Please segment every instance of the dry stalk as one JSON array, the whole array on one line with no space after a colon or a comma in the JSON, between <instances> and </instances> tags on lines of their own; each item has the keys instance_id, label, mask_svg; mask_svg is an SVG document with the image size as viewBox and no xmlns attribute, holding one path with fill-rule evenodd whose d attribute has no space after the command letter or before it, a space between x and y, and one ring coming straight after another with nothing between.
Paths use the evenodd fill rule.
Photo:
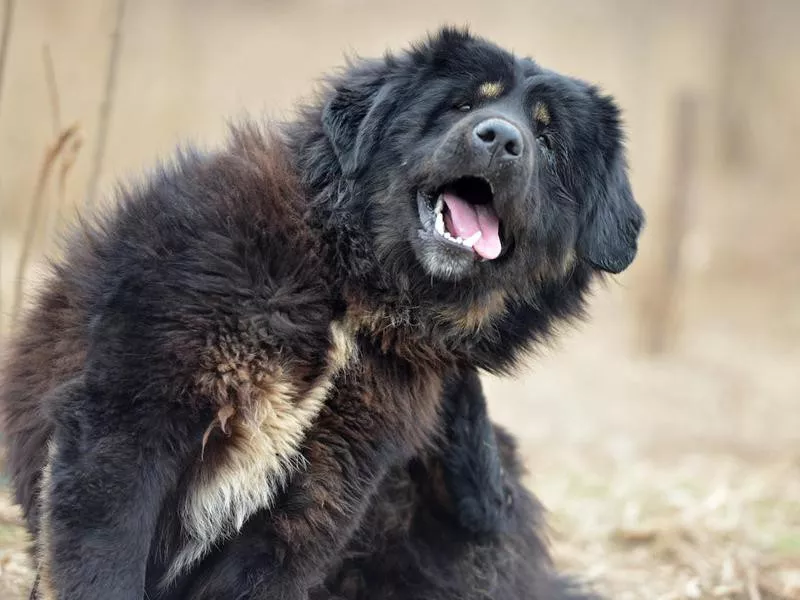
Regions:
<instances>
[{"instance_id":1,"label":"dry stalk","mask_svg":"<svg viewBox=\"0 0 800 600\"><path fill-rule=\"evenodd\" d=\"M16 321L21 305L24 286L25 275L32 252L36 235L41 219L41 210L48 181L55 162L71 141L75 139L79 132L78 124L74 124L62 132L51 146L46 151L38 176L25 227L21 249L16 268L14 283L14 293L12 309L12 321Z\"/></svg>"},{"instance_id":2,"label":"dry stalk","mask_svg":"<svg viewBox=\"0 0 800 600\"><path fill-rule=\"evenodd\" d=\"M649 311L641 325L645 352L650 355L662 355L673 348L679 327L678 311L684 267L682 254L689 225L691 185L695 174L695 163L693 149L697 147L696 135L699 104L695 94L687 91L680 94L675 103L675 131L672 174L664 228L665 232L662 251L662 263L656 273L657 277L652 285Z\"/></svg>"},{"instance_id":3,"label":"dry stalk","mask_svg":"<svg viewBox=\"0 0 800 600\"><path fill-rule=\"evenodd\" d=\"M71 141L70 145L63 154L59 175L57 191L58 196L57 215L57 222L61 222L62 210L64 205L66 194L66 182L68 174L77 159L78 155L83 144L83 137L77 137Z\"/></svg>"},{"instance_id":4,"label":"dry stalk","mask_svg":"<svg viewBox=\"0 0 800 600\"><path fill-rule=\"evenodd\" d=\"M42 55L45 77L45 81L48 92L53 133L55 139L62 130L61 121L60 93L59 94L52 55L48 44L44 44L42 50ZM56 199L57 205L54 211L52 207L47 212L46 220L47 224L45 228L49 235L55 227L55 224L59 221L62 196L59 194ZM56 166L59 166L62 161L57 159Z\"/></svg>"},{"instance_id":5,"label":"dry stalk","mask_svg":"<svg viewBox=\"0 0 800 600\"><path fill-rule=\"evenodd\" d=\"M0 37L0 98L2 97L2 93L5 74L5 70L10 40L12 23L15 4L14 0L5 0L2 25L2 37Z\"/></svg>"},{"instance_id":6,"label":"dry stalk","mask_svg":"<svg viewBox=\"0 0 800 600\"><path fill-rule=\"evenodd\" d=\"M43 63L45 71L45 81L47 86L52 120L53 132L53 136L58 136L62 129L61 125L60 104L60 97L57 84L52 56L49 45L45 44L42 49L43 53Z\"/></svg>"},{"instance_id":7,"label":"dry stalk","mask_svg":"<svg viewBox=\"0 0 800 600\"><path fill-rule=\"evenodd\" d=\"M124 17L127 0L118 0L117 5L116 17L108 63L103 97L100 108L99 121L91 170L86 201L87 207L92 207L96 199L97 190L99 179L102 173L103 161L105 154L108 135L110 116L113 107L114 95L116 88L117 75L122 38Z\"/></svg>"},{"instance_id":8,"label":"dry stalk","mask_svg":"<svg viewBox=\"0 0 800 600\"><path fill-rule=\"evenodd\" d=\"M48 211L47 227L45 229L49 237L62 221L66 195L66 185L67 177L77 158L83 143L82 137L76 136L70 142L56 162L59 174L58 179L55 207ZM53 134L56 138L62 130L60 96L57 83L54 64L49 45L45 44L43 48L43 60L53 128Z\"/></svg>"},{"instance_id":9,"label":"dry stalk","mask_svg":"<svg viewBox=\"0 0 800 600\"><path fill-rule=\"evenodd\" d=\"M2 25L2 37L0 37L0 107L2 104L2 94L5 77L5 67L6 65L15 5L14 0L5 0ZM2 322L3 318L2 301L2 294L0 294L0 332L2 332ZM0 242L0 282L2 282L2 245ZM2 215L2 197L0 197L0 215Z\"/></svg>"}]
</instances>

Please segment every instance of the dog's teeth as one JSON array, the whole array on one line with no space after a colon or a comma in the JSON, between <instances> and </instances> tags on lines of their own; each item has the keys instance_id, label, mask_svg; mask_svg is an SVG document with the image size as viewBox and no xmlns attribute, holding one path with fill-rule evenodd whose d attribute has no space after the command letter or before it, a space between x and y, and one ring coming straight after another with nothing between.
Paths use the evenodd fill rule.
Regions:
<instances>
[{"instance_id":1,"label":"dog's teeth","mask_svg":"<svg viewBox=\"0 0 800 600\"><path fill-rule=\"evenodd\" d=\"M442 235L446 234L444 227L444 222L442 213L439 211L436 215L435 226L436 232Z\"/></svg>"},{"instance_id":2,"label":"dog's teeth","mask_svg":"<svg viewBox=\"0 0 800 600\"><path fill-rule=\"evenodd\" d=\"M449 232L445 231L444 234L443 234L446 239L453 241L453 239Z\"/></svg>"},{"instance_id":3,"label":"dog's teeth","mask_svg":"<svg viewBox=\"0 0 800 600\"><path fill-rule=\"evenodd\" d=\"M471 249L477 241L482 237L482 231L478 230L468 238L465 240L463 240L463 244Z\"/></svg>"},{"instance_id":4,"label":"dog's teeth","mask_svg":"<svg viewBox=\"0 0 800 600\"><path fill-rule=\"evenodd\" d=\"M435 213L440 214L442 212L444 205L443 197L440 195L438 198L434 209Z\"/></svg>"},{"instance_id":5,"label":"dog's teeth","mask_svg":"<svg viewBox=\"0 0 800 600\"><path fill-rule=\"evenodd\" d=\"M464 242L464 241L461 237L457 237L456 240L458 243L463 244Z\"/></svg>"}]
</instances>

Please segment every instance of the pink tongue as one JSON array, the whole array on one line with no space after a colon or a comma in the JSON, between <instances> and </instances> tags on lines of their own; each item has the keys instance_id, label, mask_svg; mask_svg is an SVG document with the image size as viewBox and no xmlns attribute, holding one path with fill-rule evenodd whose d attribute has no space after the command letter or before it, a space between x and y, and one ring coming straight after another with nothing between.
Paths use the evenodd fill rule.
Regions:
<instances>
[{"instance_id":1,"label":"pink tongue","mask_svg":"<svg viewBox=\"0 0 800 600\"><path fill-rule=\"evenodd\" d=\"M491 207L487 205L472 205L451 193L444 193L443 198L448 208L452 229L449 234L466 240L478 231L482 232L480 238L473 247L474 251L482 257L489 260L497 258L502 248L499 233L499 219Z\"/></svg>"}]
</instances>

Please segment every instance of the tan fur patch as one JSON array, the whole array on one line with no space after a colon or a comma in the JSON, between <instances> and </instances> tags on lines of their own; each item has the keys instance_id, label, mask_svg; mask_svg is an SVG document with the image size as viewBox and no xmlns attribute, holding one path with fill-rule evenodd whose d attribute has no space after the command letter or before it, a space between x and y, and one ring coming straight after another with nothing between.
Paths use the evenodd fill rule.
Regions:
<instances>
[{"instance_id":1,"label":"tan fur patch","mask_svg":"<svg viewBox=\"0 0 800 600\"><path fill-rule=\"evenodd\" d=\"M568 273L574 268L577 261L577 255L574 250L570 250L566 255L561 265L562 269L562 276Z\"/></svg>"},{"instance_id":2,"label":"tan fur patch","mask_svg":"<svg viewBox=\"0 0 800 600\"><path fill-rule=\"evenodd\" d=\"M237 376L227 380L228 396L247 408L243 411L233 408L219 412L210 428L219 425L224 433L228 429L227 437L220 440L204 439L211 447L207 461L200 464L180 511L187 538L161 585L166 585L187 568L204 556L213 544L236 533L254 512L272 506L275 495L285 484L291 474L303 466L303 458L299 451L305 435L322 406L336 373L345 367L353 352L353 338L337 323L331 327L332 342L326 371L315 386L299 398L297 388L285 376L266 378L242 372L241 365L235 369ZM278 368L270 373L281 374L284 369Z\"/></svg>"},{"instance_id":3,"label":"tan fur patch","mask_svg":"<svg viewBox=\"0 0 800 600\"><path fill-rule=\"evenodd\" d=\"M500 82L484 82L478 89L478 94L483 97L489 99L493 99L497 98L501 96L504 90L504 85Z\"/></svg>"},{"instance_id":4,"label":"tan fur patch","mask_svg":"<svg viewBox=\"0 0 800 600\"><path fill-rule=\"evenodd\" d=\"M55 443L51 440L48 447L48 457L42 472L40 483L39 500L40 517L37 544L38 576L37 599L42 600L55 600L56 596L53 586L50 569L50 500L51 466L57 450Z\"/></svg>"},{"instance_id":5,"label":"tan fur patch","mask_svg":"<svg viewBox=\"0 0 800 600\"><path fill-rule=\"evenodd\" d=\"M490 323L492 319L503 313L506 307L506 298L504 293L500 291L493 291L485 297L482 301L474 303L466 308L448 308L441 313L443 317L465 330L472 331L478 330Z\"/></svg>"},{"instance_id":6,"label":"tan fur patch","mask_svg":"<svg viewBox=\"0 0 800 600\"><path fill-rule=\"evenodd\" d=\"M217 427L225 434L229 434L228 426L228 422L236 413L236 408L232 405L225 405L219 409L215 418L206 430L202 440L201 458L202 458L204 450L210 436Z\"/></svg>"},{"instance_id":7,"label":"tan fur patch","mask_svg":"<svg viewBox=\"0 0 800 600\"><path fill-rule=\"evenodd\" d=\"M533 111L534 120L544 125L549 125L551 122L551 116L550 111L547 105L540 101L535 103Z\"/></svg>"},{"instance_id":8,"label":"tan fur patch","mask_svg":"<svg viewBox=\"0 0 800 600\"><path fill-rule=\"evenodd\" d=\"M330 368L334 374L346 367L349 362L353 359L356 351L355 344L354 333L349 323L340 323L334 322L331 327L331 331L332 345L330 353Z\"/></svg>"}]
</instances>

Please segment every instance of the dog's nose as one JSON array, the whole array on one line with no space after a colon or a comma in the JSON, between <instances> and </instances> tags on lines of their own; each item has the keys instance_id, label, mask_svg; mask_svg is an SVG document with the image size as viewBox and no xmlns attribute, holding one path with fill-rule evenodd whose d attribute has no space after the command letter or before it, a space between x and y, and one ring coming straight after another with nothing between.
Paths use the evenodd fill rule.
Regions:
<instances>
[{"instance_id":1,"label":"dog's nose","mask_svg":"<svg viewBox=\"0 0 800 600\"><path fill-rule=\"evenodd\" d=\"M489 118L477 124L473 130L472 140L475 148L488 151L493 158L504 159L516 159L523 153L524 143L522 135L519 129L508 121L498 118Z\"/></svg>"}]
</instances>

